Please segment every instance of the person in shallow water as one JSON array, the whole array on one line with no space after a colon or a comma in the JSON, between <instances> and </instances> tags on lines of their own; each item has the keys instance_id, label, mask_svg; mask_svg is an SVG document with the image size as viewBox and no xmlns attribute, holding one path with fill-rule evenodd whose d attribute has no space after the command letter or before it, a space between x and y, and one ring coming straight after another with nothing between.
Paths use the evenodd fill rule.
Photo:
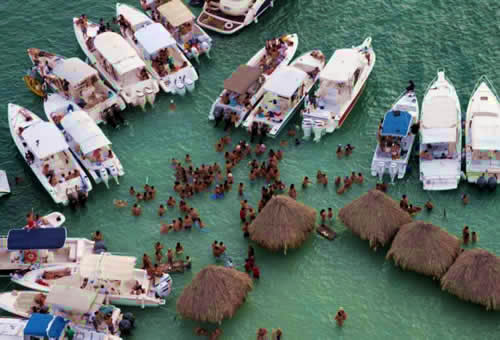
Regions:
<instances>
[{"instance_id":1,"label":"person in shallow water","mask_svg":"<svg viewBox=\"0 0 500 340\"><path fill-rule=\"evenodd\" d=\"M338 326L342 327L344 323L347 318L347 314L344 310L343 307L340 307L336 314L334 319L336 320Z\"/></svg>"},{"instance_id":2,"label":"person in shallow water","mask_svg":"<svg viewBox=\"0 0 500 340\"><path fill-rule=\"evenodd\" d=\"M433 207L433 202L432 204L431 200L429 200L425 203L425 207L428 212L432 211Z\"/></svg>"},{"instance_id":3,"label":"person in shallow water","mask_svg":"<svg viewBox=\"0 0 500 340\"><path fill-rule=\"evenodd\" d=\"M478 237L476 232L474 230L472 233L472 237L471 239L472 243L476 243L478 241Z\"/></svg>"},{"instance_id":4,"label":"person in shallow water","mask_svg":"<svg viewBox=\"0 0 500 340\"><path fill-rule=\"evenodd\" d=\"M467 245L469 242L470 234L469 227L466 225L465 225L462 231L462 237L463 243Z\"/></svg>"}]
</instances>

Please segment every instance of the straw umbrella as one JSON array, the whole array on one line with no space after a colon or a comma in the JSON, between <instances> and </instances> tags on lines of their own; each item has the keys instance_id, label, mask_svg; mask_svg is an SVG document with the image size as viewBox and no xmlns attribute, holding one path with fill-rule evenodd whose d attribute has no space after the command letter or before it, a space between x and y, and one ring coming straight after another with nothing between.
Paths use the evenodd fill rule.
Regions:
<instances>
[{"instance_id":1,"label":"straw umbrella","mask_svg":"<svg viewBox=\"0 0 500 340\"><path fill-rule=\"evenodd\" d=\"M232 268L228 268L220 266L210 265L200 271L188 286L184 288L182 294L178 300L176 306L178 313L187 318L202 322L221 323L223 319L232 317L243 303L249 291L254 287L251 279L247 274Z\"/></svg>"},{"instance_id":2,"label":"straw umbrella","mask_svg":"<svg viewBox=\"0 0 500 340\"><path fill-rule=\"evenodd\" d=\"M385 246L397 232L400 226L412 222L412 220L408 213L399 208L399 204L387 195L378 190L372 190L340 209L338 216L347 227L354 233L364 240L369 240L371 246L375 251L379 245Z\"/></svg>"},{"instance_id":3,"label":"straw umbrella","mask_svg":"<svg viewBox=\"0 0 500 340\"><path fill-rule=\"evenodd\" d=\"M422 221L417 221L401 226L394 239L386 258L394 260L395 264L406 270L407 269L436 278L441 278L459 255L460 251L460 241L457 237L438 227Z\"/></svg>"},{"instance_id":4,"label":"straw umbrella","mask_svg":"<svg viewBox=\"0 0 500 340\"><path fill-rule=\"evenodd\" d=\"M284 249L285 254L288 248L297 248L306 240L310 232L314 230L316 218L316 210L286 196L280 195L271 197L271 199L257 216L249 227L250 238L260 244L260 245L273 251Z\"/></svg>"},{"instance_id":5,"label":"straw umbrella","mask_svg":"<svg viewBox=\"0 0 500 340\"><path fill-rule=\"evenodd\" d=\"M461 299L486 306L487 311L489 309L500 310L500 259L492 253L482 249L473 249L462 252L455 262L441 279L441 285L442 289L461 298Z\"/></svg>"}]
</instances>

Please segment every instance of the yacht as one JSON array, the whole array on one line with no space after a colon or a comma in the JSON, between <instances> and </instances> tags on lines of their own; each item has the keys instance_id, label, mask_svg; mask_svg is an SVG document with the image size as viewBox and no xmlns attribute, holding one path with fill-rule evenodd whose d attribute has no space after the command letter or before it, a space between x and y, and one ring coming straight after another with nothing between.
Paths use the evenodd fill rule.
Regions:
<instances>
[{"instance_id":1,"label":"yacht","mask_svg":"<svg viewBox=\"0 0 500 340\"><path fill-rule=\"evenodd\" d=\"M62 134L56 126L48 122L43 121L33 113L23 107L8 103L8 116L11 135L19 151L38 179L55 203L66 205L70 203L75 204L79 202L84 204L88 197L88 193L93 189L89 179L69 150L69 146Z\"/></svg>"},{"instance_id":2,"label":"yacht","mask_svg":"<svg viewBox=\"0 0 500 340\"><path fill-rule=\"evenodd\" d=\"M459 100L454 86L445 75L445 70L439 70L436 77L429 85L423 99L419 133L420 133L420 180L423 184L424 190L449 190L457 188L461 178L462 129L461 124L461 110Z\"/></svg>"},{"instance_id":3,"label":"yacht","mask_svg":"<svg viewBox=\"0 0 500 340\"><path fill-rule=\"evenodd\" d=\"M307 98L303 114L302 128L304 132L304 139L309 139L314 132L314 141L318 142L324 134L331 133L342 126L360 97L375 64L376 56L372 46L372 39L368 36L361 45L355 47L336 50L320 75L320 85L316 92Z\"/></svg>"}]
</instances>

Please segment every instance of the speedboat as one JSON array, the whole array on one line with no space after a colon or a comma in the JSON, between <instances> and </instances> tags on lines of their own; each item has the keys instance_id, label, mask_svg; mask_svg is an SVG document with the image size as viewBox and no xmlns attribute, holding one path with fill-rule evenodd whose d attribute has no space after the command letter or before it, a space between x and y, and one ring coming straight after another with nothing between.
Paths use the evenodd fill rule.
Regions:
<instances>
[{"instance_id":1,"label":"speedboat","mask_svg":"<svg viewBox=\"0 0 500 340\"><path fill-rule=\"evenodd\" d=\"M66 238L66 228L61 227L57 228L37 228L29 230L25 229L14 229L10 230L7 236L0 237L0 271L23 271L32 268L43 268L58 265L80 262L83 256L93 254L94 242L84 238Z\"/></svg>"},{"instance_id":2,"label":"speedboat","mask_svg":"<svg viewBox=\"0 0 500 340\"><path fill-rule=\"evenodd\" d=\"M163 91L167 93L184 95L187 90L191 92L195 87L195 83L198 78L197 72L189 61L179 48L176 41L166 28L160 23L156 23L146 15L140 11L128 5L116 3L116 13L120 27L120 31L122 35L144 61L148 70L158 82Z\"/></svg>"},{"instance_id":3,"label":"speedboat","mask_svg":"<svg viewBox=\"0 0 500 340\"><path fill-rule=\"evenodd\" d=\"M110 87L108 87L100 77L97 70L87 64L78 58L67 58L34 48L28 49L28 55L33 63L35 68L40 75L51 88L62 96L77 103L83 108L96 123L107 122L106 116L112 111L121 111L125 109L126 105L122 98L115 93Z\"/></svg>"},{"instance_id":4,"label":"speedboat","mask_svg":"<svg viewBox=\"0 0 500 340\"><path fill-rule=\"evenodd\" d=\"M0 197L4 196L10 193L11 192L6 171L2 170L0 170Z\"/></svg>"},{"instance_id":5,"label":"speedboat","mask_svg":"<svg viewBox=\"0 0 500 340\"><path fill-rule=\"evenodd\" d=\"M209 53L213 45L212 40L208 34L195 22L195 17L186 5L181 0L171 0L160 6L152 14L153 20L162 23L171 34L177 42L178 46L189 59L193 58L199 62L199 56L205 54L209 57Z\"/></svg>"},{"instance_id":6,"label":"speedboat","mask_svg":"<svg viewBox=\"0 0 500 340\"><path fill-rule=\"evenodd\" d=\"M233 34L238 31L254 22L257 23L259 18L264 12L266 10L274 5L274 0L207 0L204 4L203 9L197 20L200 25L210 30L212 30L222 34Z\"/></svg>"},{"instance_id":7,"label":"speedboat","mask_svg":"<svg viewBox=\"0 0 500 340\"><path fill-rule=\"evenodd\" d=\"M420 180L423 184L423 190L449 190L457 188L461 178L461 157L462 147L461 108L455 88L446 76L444 70L439 70L436 77L429 85L424 96L420 124Z\"/></svg>"},{"instance_id":8,"label":"speedboat","mask_svg":"<svg viewBox=\"0 0 500 340\"><path fill-rule=\"evenodd\" d=\"M49 194L55 203L66 205L70 203L84 203L87 199L88 193L93 188L89 179L69 150L69 146L61 132L53 124L43 121L33 113L22 107L9 103L8 110L9 124L11 135L19 151L43 186Z\"/></svg>"},{"instance_id":9,"label":"speedboat","mask_svg":"<svg viewBox=\"0 0 500 340\"><path fill-rule=\"evenodd\" d=\"M72 153L87 170L96 184L103 183L109 188L108 182L110 177L114 179L117 184L119 184L118 177L125 174L122 164L115 153L111 150L111 143L94 121L89 116L86 112L80 109L72 102L64 98L58 94L50 94L44 104L45 113L49 120L56 125L63 134L67 142Z\"/></svg>"},{"instance_id":10,"label":"speedboat","mask_svg":"<svg viewBox=\"0 0 500 340\"><path fill-rule=\"evenodd\" d=\"M134 265L136 261L135 257L104 255L88 255L78 264L69 264L30 271L23 276L16 276L12 281L27 288L48 293L54 285L65 285L75 287L82 287L87 291L97 292L103 284L109 293L108 297L111 304L143 307L154 307L164 305L165 299L170 293L172 289L172 280L168 273L157 279L159 284L153 285L144 269L135 269ZM163 284L165 281L168 289L160 296L156 287ZM133 290L138 285L142 287L143 291Z\"/></svg>"},{"instance_id":11,"label":"speedboat","mask_svg":"<svg viewBox=\"0 0 500 340\"><path fill-rule=\"evenodd\" d=\"M304 54L292 62L289 66L285 66L276 71L263 86L264 92L263 98L248 116L243 124L244 127L251 130L253 124L262 124L267 125L267 136L276 137L291 118L298 107L317 81L320 73L323 69L325 65L325 58L322 52L318 50L313 50Z\"/></svg>"},{"instance_id":12,"label":"speedboat","mask_svg":"<svg viewBox=\"0 0 500 340\"><path fill-rule=\"evenodd\" d=\"M48 214L39 218L34 228L57 228L62 226L66 220L65 216L62 213L58 212L52 212ZM31 228L27 225L26 224L24 228Z\"/></svg>"},{"instance_id":13,"label":"speedboat","mask_svg":"<svg viewBox=\"0 0 500 340\"><path fill-rule=\"evenodd\" d=\"M159 92L159 86L157 80L153 78L146 70L146 66L143 61L136 52L119 34L112 32L100 32L98 24L89 21L85 18L73 18L73 26L76 38L81 48L86 55L91 65L95 67L106 80L129 105L138 106L144 109L147 101L153 106L156 94Z\"/></svg>"},{"instance_id":14,"label":"speedboat","mask_svg":"<svg viewBox=\"0 0 500 340\"><path fill-rule=\"evenodd\" d=\"M469 102L466 115L465 138L466 174L468 182L477 184L482 189L486 187L491 190L495 190L498 180L498 176L500 173L500 105L499 98L492 84L486 76L482 76L478 81Z\"/></svg>"},{"instance_id":15,"label":"speedboat","mask_svg":"<svg viewBox=\"0 0 500 340\"><path fill-rule=\"evenodd\" d=\"M244 65L240 65L236 71L229 78L224 81L224 89L220 95L213 104L209 116L209 120L213 120L224 115L229 114L233 112L237 114L238 118L235 124L237 128L242 123L249 113L261 99L264 93L263 86L272 74L282 67L288 65L295 55L298 45L298 34L291 34L289 35L284 35L280 38L268 40L265 47L261 49ZM278 55L275 54L277 50Z\"/></svg>"},{"instance_id":16,"label":"speedboat","mask_svg":"<svg viewBox=\"0 0 500 340\"><path fill-rule=\"evenodd\" d=\"M392 183L396 177L401 180L405 175L408 163L416 136L416 131L411 129L418 123L419 107L417 98L414 89L412 88L401 94L391 108L385 115L377 133L377 144L371 166L371 172L372 176L378 176L381 181L385 173L389 173Z\"/></svg>"},{"instance_id":17,"label":"speedboat","mask_svg":"<svg viewBox=\"0 0 500 340\"><path fill-rule=\"evenodd\" d=\"M368 78L371 73L376 61L376 56L371 43L372 39L369 37L360 45L355 47L336 50L320 75L320 85L316 92L307 98L303 114L302 128L304 132L304 139L309 139L314 132L314 141L318 143L323 134L332 132L341 127L352 110L362 93Z\"/></svg>"},{"instance_id":18,"label":"speedboat","mask_svg":"<svg viewBox=\"0 0 500 340\"><path fill-rule=\"evenodd\" d=\"M81 327L60 316L49 314L32 313L28 319L20 318L8 318L4 317L0 318L0 338L4 340L44 340L48 339L55 340L63 340L68 339L65 330L68 326L74 330L77 335L76 339L117 340L123 339L117 335L98 333L90 329Z\"/></svg>"}]
</instances>

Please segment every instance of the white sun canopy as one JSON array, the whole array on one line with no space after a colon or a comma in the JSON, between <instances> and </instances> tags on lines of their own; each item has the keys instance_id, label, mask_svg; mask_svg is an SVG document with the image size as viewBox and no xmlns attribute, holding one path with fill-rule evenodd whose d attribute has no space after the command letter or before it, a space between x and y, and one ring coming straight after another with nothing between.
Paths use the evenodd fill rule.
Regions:
<instances>
[{"instance_id":1,"label":"white sun canopy","mask_svg":"<svg viewBox=\"0 0 500 340\"><path fill-rule=\"evenodd\" d=\"M56 126L47 122L41 121L30 126L23 131L22 136L30 149L38 159L44 159L54 154L68 149L69 147L63 135Z\"/></svg>"},{"instance_id":2,"label":"white sun canopy","mask_svg":"<svg viewBox=\"0 0 500 340\"><path fill-rule=\"evenodd\" d=\"M105 32L96 36L94 43L96 49L114 68L118 74L122 75L135 69L145 67L144 62L139 57L135 51L119 34L112 32Z\"/></svg>"},{"instance_id":3,"label":"white sun canopy","mask_svg":"<svg viewBox=\"0 0 500 340\"><path fill-rule=\"evenodd\" d=\"M143 28L136 32L135 36L137 40L149 56L152 56L160 50L169 46L176 45L176 41L171 35L165 28L162 24L158 23L154 23Z\"/></svg>"},{"instance_id":4,"label":"white sun canopy","mask_svg":"<svg viewBox=\"0 0 500 340\"><path fill-rule=\"evenodd\" d=\"M307 73L291 66L286 66L274 72L264 85L264 90L286 98L290 98L301 85L306 78L307 77Z\"/></svg>"},{"instance_id":5,"label":"white sun canopy","mask_svg":"<svg viewBox=\"0 0 500 340\"><path fill-rule=\"evenodd\" d=\"M338 83L347 83L353 76L356 69L363 65L362 60L360 54L356 50L352 49L337 49L320 74L320 80L324 80L331 81Z\"/></svg>"},{"instance_id":6,"label":"white sun canopy","mask_svg":"<svg viewBox=\"0 0 500 340\"><path fill-rule=\"evenodd\" d=\"M472 129L471 133L472 141L471 145L473 150L480 150L484 151L493 150L500 150L500 120L498 116L486 115L480 116L475 116L472 121Z\"/></svg>"},{"instance_id":7,"label":"white sun canopy","mask_svg":"<svg viewBox=\"0 0 500 340\"><path fill-rule=\"evenodd\" d=\"M143 13L137 9L128 5L120 4L118 8L118 14L122 14L126 20L130 23L134 31L135 31L145 25L154 22L150 18Z\"/></svg>"},{"instance_id":8,"label":"white sun canopy","mask_svg":"<svg viewBox=\"0 0 500 340\"><path fill-rule=\"evenodd\" d=\"M81 149L84 154L87 154L99 148L110 145L111 143L94 121L83 111L73 111L73 112L66 114L61 121L63 127L72 138L79 144Z\"/></svg>"},{"instance_id":9,"label":"white sun canopy","mask_svg":"<svg viewBox=\"0 0 500 340\"><path fill-rule=\"evenodd\" d=\"M97 76L97 71L89 65L78 58L70 58L57 63L53 70L53 74L54 74L60 78L67 80L72 86L78 85L78 84L92 76Z\"/></svg>"},{"instance_id":10,"label":"white sun canopy","mask_svg":"<svg viewBox=\"0 0 500 340\"><path fill-rule=\"evenodd\" d=\"M91 291L83 290L79 288L61 285L52 285L47 297L46 303L50 305L55 305L60 306L64 309L84 313L90 311L93 306L102 304L104 300L104 296Z\"/></svg>"},{"instance_id":11,"label":"white sun canopy","mask_svg":"<svg viewBox=\"0 0 500 340\"><path fill-rule=\"evenodd\" d=\"M121 280L123 281L132 279L134 275L134 270L136 258L134 257L107 255L89 255L82 258L80 265L80 276L88 278L96 277L100 279L115 280Z\"/></svg>"},{"instance_id":12,"label":"white sun canopy","mask_svg":"<svg viewBox=\"0 0 500 340\"><path fill-rule=\"evenodd\" d=\"M159 13L164 17L166 21L172 25L172 26L177 27L183 24L194 20L195 17L185 4L178 0L172 0L167 2L158 8Z\"/></svg>"},{"instance_id":13,"label":"white sun canopy","mask_svg":"<svg viewBox=\"0 0 500 340\"><path fill-rule=\"evenodd\" d=\"M448 96L437 96L424 101L422 112L421 125L422 143L428 144L432 143L453 142L457 141L458 115L455 98Z\"/></svg>"}]
</instances>

